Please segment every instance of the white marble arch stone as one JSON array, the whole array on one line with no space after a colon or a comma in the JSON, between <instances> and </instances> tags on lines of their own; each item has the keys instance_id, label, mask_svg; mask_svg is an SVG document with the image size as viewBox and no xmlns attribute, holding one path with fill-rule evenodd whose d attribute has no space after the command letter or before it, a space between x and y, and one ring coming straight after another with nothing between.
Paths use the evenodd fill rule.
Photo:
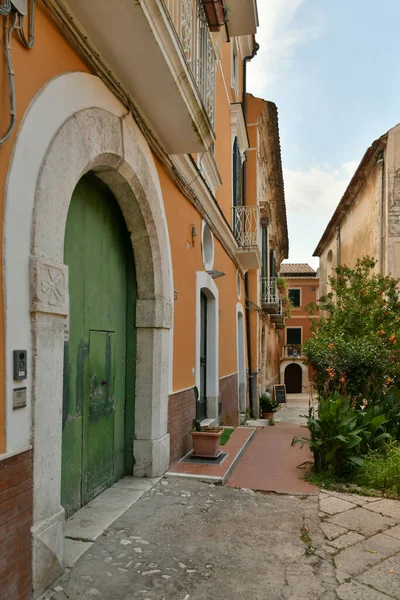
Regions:
<instances>
[{"instance_id":1,"label":"white marble arch stone","mask_svg":"<svg viewBox=\"0 0 400 600\"><path fill-rule=\"evenodd\" d=\"M33 549L34 590L36 595L57 577L63 566L64 536L64 514L60 500L61 472L61 440L64 330L68 309L68 269L63 263L64 234L70 199L77 183L86 172L93 171L109 186L119 203L131 236L137 279L137 357L134 455L135 459L134 475L150 477L161 475L169 467L168 393L171 376L171 350L173 294L171 252L160 184L150 149L130 115L96 76L80 73L69 73L51 80L34 98L22 122L15 146L6 191L5 234L5 261L7 436L7 451L15 451L33 441L34 453L34 502ZM28 408L12 412L12 348L26 348L28 352Z\"/></svg>"}]
</instances>

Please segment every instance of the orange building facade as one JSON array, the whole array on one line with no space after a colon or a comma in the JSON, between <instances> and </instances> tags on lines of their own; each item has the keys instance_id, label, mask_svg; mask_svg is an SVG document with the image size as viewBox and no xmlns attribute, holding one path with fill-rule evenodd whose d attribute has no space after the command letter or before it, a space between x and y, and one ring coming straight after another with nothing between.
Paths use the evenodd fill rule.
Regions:
<instances>
[{"instance_id":1,"label":"orange building facade","mask_svg":"<svg viewBox=\"0 0 400 600\"><path fill-rule=\"evenodd\" d=\"M317 302L319 295L319 281L318 274L307 264L286 263L281 265L280 276L285 279L291 306L291 312L285 321L285 329L280 340L280 383L286 384L286 393L306 393L311 391L312 379L311 369L305 365L302 349L303 344L312 334L312 319L318 318L317 314L311 317L306 308L309 304Z\"/></svg>"},{"instance_id":2,"label":"orange building facade","mask_svg":"<svg viewBox=\"0 0 400 600\"><path fill-rule=\"evenodd\" d=\"M279 378L278 333L284 320L271 291L288 246L276 106L245 94L246 64L256 56L257 0L244 3L225 0L223 13L215 13L200 0L151 0L116 4L111 11L104 0L44 0L11 2L8 15L2 15L7 60L1 71L0 220L0 377L0 589L6 598L35 598L59 575L65 564L65 519L122 476L156 477L191 449L192 422L238 424L241 416L256 409L257 394Z\"/></svg>"}]
</instances>

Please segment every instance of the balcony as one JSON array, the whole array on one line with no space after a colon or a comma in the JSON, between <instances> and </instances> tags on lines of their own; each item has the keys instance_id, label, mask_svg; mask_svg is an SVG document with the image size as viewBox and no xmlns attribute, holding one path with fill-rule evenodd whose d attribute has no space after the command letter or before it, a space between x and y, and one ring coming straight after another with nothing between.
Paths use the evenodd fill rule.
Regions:
<instances>
[{"instance_id":1,"label":"balcony","mask_svg":"<svg viewBox=\"0 0 400 600\"><path fill-rule=\"evenodd\" d=\"M203 9L200 0L120 0L111 4L108 0L62 0L62 9L82 38L87 39L93 54L97 54L137 107L150 128L169 154L184 154L208 151L215 141L214 124L216 57L205 19L201 17Z\"/></svg>"},{"instance_id":2,"label":"balcony","mask_svg":"<svg viewBox=\"0 0 400 600\"><path fill-rule=\"evenodd\" d=\"M282 348L282 354L281 358L303 359L304 359L303 351L301 345L287 345Z\"/></svg>"},{"instance_id":3,"label":"balcony","mask_svg":"<svg viewBox=\"0 0 400 600\"><path fill-rule=\"evenodd\" d=\"M283 301L279 300L279 308L277 312L278 313L272 314L270 316L271 322L275 323L276 324L283 324L284 322L284 312L282 302Z\"/></svg>"},{"instance_id":4,"label":"balcony","mask_svg":"<svg viewBox=\"0 0 400 600\"><path fill-rule=\"evenodd\" d=\"M280 309L280 305L279 292L277 286L277 278L261 277L261 301L262 309L266 312L271 315L277 315Z\"/></svg>"},{"instance_id":5,"label":"balcony","mask_svg":"<svg viewBox=\"0 0 400 600\"><path fill-rule=\"evenodd\" d=\"M258 23L258 17L257 4L256 0L224 0L224 3L227 10L227 23L230 36L239 36L252 35L256 34Z\"/></svg>"},{"instance_id":6,"label":"balcony","mask_svg":"<svg viewBox=\"0 0 400 600\"><path fill-rule=\"evenodd\" d=\"M261 238L260 215L259 207L255 205L251 206L239 206L233 207L233 231L238 247L236 255L238 261L244 270L257 269L261 268Z\"/></svg>"}]
</instances>

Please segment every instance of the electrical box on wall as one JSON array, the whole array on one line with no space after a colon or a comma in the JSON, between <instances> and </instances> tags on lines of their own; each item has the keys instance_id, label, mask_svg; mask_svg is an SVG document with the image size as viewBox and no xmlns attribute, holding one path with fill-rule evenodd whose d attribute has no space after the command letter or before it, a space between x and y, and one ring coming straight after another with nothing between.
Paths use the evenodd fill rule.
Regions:
<instances>
[{"instance_id":1,"label":"electrical box on wall","mask_svg":"<svg viewBox=\"0 0 400 600\"><path fill-rule=\"evenodd\" d=\"M26 15L27 11L27 0L11 0L11 3L14 8L22 15Z\"/></svg>"},{"instance_id":2,"label":"electrical box on wall","mask_svg":"<svg viewBox=\"0 0 400 600\"><path fill-rule=\"evenodd\" d=\"M27 350L13 350L13 379L16 381L23 380L27 378Z\"/></svg>"},{"instance_id":3,"label":"electrical box on wall","mask_svg":"<svg viewBox=\"0 0 400 600\"><path fill-rule=\"evenodd\" d=\"M13 390L13 409L16 410L21 408L25 408L27 405L27 388L25 387L23 388L17 388Z\"/></svg>"}]
</instances>

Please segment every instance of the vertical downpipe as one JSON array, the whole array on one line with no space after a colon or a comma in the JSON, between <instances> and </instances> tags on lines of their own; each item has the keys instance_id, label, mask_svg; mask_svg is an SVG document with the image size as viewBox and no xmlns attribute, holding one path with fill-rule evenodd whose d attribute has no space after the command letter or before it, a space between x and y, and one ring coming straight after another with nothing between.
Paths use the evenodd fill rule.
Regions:
<instances>
[{"instance_id":1,"label":"vertical downpipe","mask_svg":"<svg viewBox=\"0 0 400 600\"><path fill-rule=\"evenodd\" d=\"M249 297L248 272L245 273L245 297L246 305L245 309L246 315L246 329L247 345L248 359L249 381L249 391L250 411L252 418L256 418L259 416L255 414L255 396L257 392L256 378L257 374L253 373L252 364L252 355L250 317L250 309L247 301ZM256 43L252 54L243 58L243 80L242 103L245 123L247 128L247 103L246 92L247 82L247 63L254 58L259 49L259 44ZM246 206L247 202L247 156L243 166L242 175L242 185L243 205Z\"/></svg>"}]
</instances>

